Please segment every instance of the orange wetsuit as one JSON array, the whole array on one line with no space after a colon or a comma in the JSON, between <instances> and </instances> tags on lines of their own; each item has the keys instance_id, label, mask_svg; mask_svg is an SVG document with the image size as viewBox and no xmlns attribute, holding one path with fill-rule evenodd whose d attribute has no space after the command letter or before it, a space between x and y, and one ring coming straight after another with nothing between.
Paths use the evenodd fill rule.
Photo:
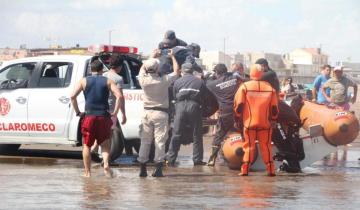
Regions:
<instances>
[{"instance_id":1,"label":"orange wetsuit","mask_svg":"<svg viewBox=\"0 0 360 210\"><path fill-rule=\"evenodd\" d=\"M244 135L245 143L243 148L244 152L243 163L241 169L241 175L247 175L249 170L249 164L254 161L255 141L258 139L263 161L266 165L266 168L269 175L275 175L275 170L272 155L271 136L272 132L271 121L276 120L278 112L278 101L276 93L269 83L262 81L252 80L242 84L235 95L234 104L234 109L236 120L241 120L244 128Z\"/></svg>"}]
</instances>

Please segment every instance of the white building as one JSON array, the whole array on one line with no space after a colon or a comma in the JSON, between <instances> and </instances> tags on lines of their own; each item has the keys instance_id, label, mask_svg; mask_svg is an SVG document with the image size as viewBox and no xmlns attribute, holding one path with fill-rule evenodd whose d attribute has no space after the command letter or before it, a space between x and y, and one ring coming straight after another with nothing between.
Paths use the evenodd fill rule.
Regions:
<instances>
[{"instance_id":1,"label":"white building","mask_svg":"<svg viewBox=\"0 0 360 210\"><path fill-rule=\"evenodd\" d=\"M340 62L335 65L339 65L344 67L344 72L348 73L349 74L354 77L358 77L359 79L360 75L360 63L344 62L345 61L341 62Z\"/></svg>"},{"instance_id":2,"label":"white building","mask_svg":"<svg viewBox=\"0 0 360 210\"><path fill-rule=\"evenodd\" d=\"M322 48L298 48L289 53L285 55L285 59L289 61L289 63L293 64L306 65L312 65L318 68L318 72L320 72L321 67L326 64L328 64L328 56L324 54L322 54L321 49Z\"/></svg>"},{"instance_id":3,"label":"white building","mask_svg":"<svg viewBox=\"0 0 360 210\"><path fill-rule=\"evenodd\" d=\"M355 71L360 72L360 63L346 62L342 61L344 62L340 62L339 65L343 66L344 68L349 70L351 71Z\"/></svg>"},{"instance_id":4,"label":"white building","mask_svg":"<svg viewBox=\"0 0 360 210\"><path fill-rule=\"evenodd\" d=\"M322 66L328 64L328 56L322 53L321 48L298 48L284 55L286 66L286 68L289 69L294 80L295 81L305 83L311 83L316 76L320 73Z\"/></svg>"},{"instance_id":5,"label":"white building","mask_svg":"<svg viewBox=\"0 0 360 210\"><path fill-rule=\"evenodd\" d=\"M328 56L324 54L322 54L321 49L321 48L298 48L287 54L287 55L286 59L290 60L294 64L299 64L318 65L323 65L328 64Z\"/></svg>"},{"instance_id":6,"label":"white building","mask_svg":"<svg viewBox=\"0 0 360 210\"><path fill-rule=\"evenodd\" d=\"M242 54L238 53L229 55L225 54L221 51L215 51L201 52L200 56L203 64L206 70L212 70L215 65L219 63L224 63L229 68L232 63L239 62L243 63L247 69L259 59L263 58L267 59L270 67L276 72L280 79L288 76L292 76L295 82L307 83L311 83L313 80L319 73L322 66L328 63L328 56L322 53L320 48L298 48L289 53L283 55L274 53L258 52L250 52ZM359 69L359 77L360 75L360 65L357 67L353 67ZM344 63L343 66L351 66Z\"/></svg>"},{"instance_id":7,"label":"white building","mask_svg":"<svg viewBox=\"0 0 360 210\"><path fill-rule=\"evenodd\" d=\"M231 59L231 64L236 63L240 63L244 64L244 55L239 53L238 51L237 53L233 54L230 55L232 60Z\"/></svg>"},{"instance_id":8,"label":"white building","mask_svg":"<svg viewBox=\"0 0 360 210\"><path fill-rule=\"evenodd\" d=\"M285 64L283 60L283 56L280 54L271 53L259 52L247 52L249 53L244 53L244 62L247 67L250 67L253 63L254 65L256 61L261 58L264 58L268 61L270 68L274 69L275 71L278 70L285 69Z\"/></svg>"},{"instance_id":9,"label":"white building","mask_svg":"<svg viewBox=\"0 0 360 210\"><path fill-rule=\"evenodd\" d=\"M200 53L200 58L202 61L203 66L205 66L206 70L213 70L213 68L215 65L219 63L223 63L229 68L232 63L232 57L229 55L221 51L206 51Z\"/></svg>"},{"instance_id":10,"label":"white building","mask_svg":"<svg viewBox=\"0 0 360 210\"><path fill-rule=\"evenodd\" d=\"M28 56L28 50L24 49L20 49L4 48L0 48L0 61L6 61L20 58L24 58L24 57Z\"/></svg>"}]
</instances>

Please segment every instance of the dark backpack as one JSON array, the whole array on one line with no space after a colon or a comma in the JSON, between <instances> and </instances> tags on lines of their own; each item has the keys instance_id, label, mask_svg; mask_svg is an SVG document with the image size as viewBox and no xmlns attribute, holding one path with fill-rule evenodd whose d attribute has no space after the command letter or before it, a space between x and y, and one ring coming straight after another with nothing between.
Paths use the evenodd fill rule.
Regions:
<instances>
[{"instance_id":1,"label":"dark backpack","mask_svg":"<svg viewBox=\"0 0 360 210\"><path fill-rule=\"evenodd\" d=\"M181 65L186 62L188 58L193 56L193 53L191 49L186 47L181 46L177 46L173 48L172 49L176 60L179 66L181 67ZM173 66L172 61L169 55L164 54L159 57L160 63L159 70L160 68L160 73L161 75L168 74L173 72ZM196 63L192 63L195 65L195 71L202 72L202 70L200 66L199 67Z\"/></svg>"}]
</instances>

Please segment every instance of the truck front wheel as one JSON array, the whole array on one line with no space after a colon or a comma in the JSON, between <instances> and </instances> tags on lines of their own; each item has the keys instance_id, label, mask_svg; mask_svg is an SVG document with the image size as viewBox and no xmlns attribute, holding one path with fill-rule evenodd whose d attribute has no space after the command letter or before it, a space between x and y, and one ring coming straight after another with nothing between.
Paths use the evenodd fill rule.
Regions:
<instances>
[{"instance_id":1,"label":"truck front wheel","mask_svg":"<svg viewBox=\"0 0 360 210\"><path fill-rule=\"evenodd\" d=\"M126 155L131 156L135 154L133 154L133 150L134 148L135 152L139 154L140 148L140 144L141 140L137 138L135 139L130 139L125 141L125 149Z\"/></svg>"},{"instance_id":2,"label":"truck front wheel","mask_svg":"<svg viewBox=\"0 0 360 210\"><path fill-rule=\"evenodd\" d=\"M121 129L122 128L116 127L113 131L112 135L110 153L110 161L113 161L117 159L123 153L124 147L124 138Z\"/></svg>"}]
</instances>

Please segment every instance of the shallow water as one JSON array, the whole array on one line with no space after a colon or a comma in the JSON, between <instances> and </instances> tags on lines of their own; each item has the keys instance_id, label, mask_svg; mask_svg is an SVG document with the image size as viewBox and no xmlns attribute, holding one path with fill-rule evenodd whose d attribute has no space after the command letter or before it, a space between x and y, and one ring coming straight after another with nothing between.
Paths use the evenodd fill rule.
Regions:
<instances>
[{"instance_id":1,"label":"shallow water","mask_svg":"<svg viewBox=\"0 0 360 210\"><path fill-rule=\"evenodd\" d=\"M343 148L324 159L305 169L303 174L279 174L275 177L267 177L264 172L253 172L247 177L238 177L237 172L222 166L211 168L204 166L193 167L191 157L184 154L180 156L180 165L175 168L166 168L164 172L165 178L138 178L138 167L114 167L114 178L105 178L99 164L93 164L91 178L84 178L80 176L82 172L82 165L79 152L74 152L73 157L46 158L42 157L0 156L0 209L237 209L241 208L282 209L358 209L360 202L360 161L356 160L360 157L360 144L356 143L345 152ZM149 175L153 168L149 166Z\"/></svg>"}]
</instances>

